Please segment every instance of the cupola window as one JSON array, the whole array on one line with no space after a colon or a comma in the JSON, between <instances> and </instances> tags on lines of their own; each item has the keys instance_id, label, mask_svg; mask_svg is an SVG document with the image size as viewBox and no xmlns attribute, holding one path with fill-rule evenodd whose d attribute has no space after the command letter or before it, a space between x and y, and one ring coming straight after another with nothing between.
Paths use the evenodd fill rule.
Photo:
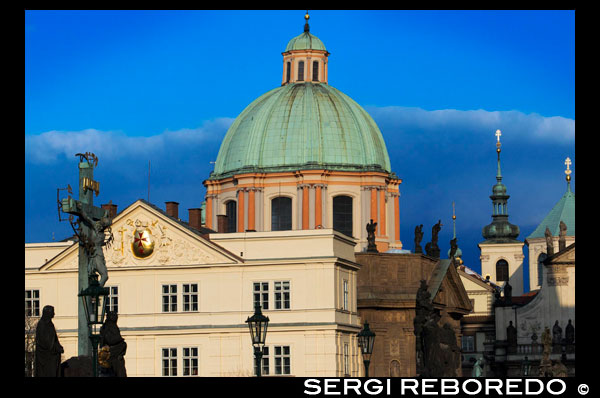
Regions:
<instances>
[{"instance_id":1,"label":"cupola window","mask_svg":"<svg viewBox=\"0 0 600 398\"><path fill-rule=\"evenodd\" d=\"M237 205L236 201L232 200L227 202L226 202L227 228L227 232L231 233L237 231Z\"/></svg>"},{"instance_id":2,"label":"cupola window","mask_svg":"<svg viewBox=\"0 0 600 398\"><path fill-rule=\"evenodd\" d=\"M333 198L333 229L338 231L350 237L354 236L353 235L352 210L352 196L337 196Z\"/></svg>"},{"instance_id":3,"label":"cupola window","mask_svg":"<svg viewBox=\"0 0 600 398\"><path fill-rule=\"evenodd\" d=\"M303 81L304 79L304 61L299 61L298 66L298 76L297 80L299 81Z\"/></svg>"},{"instance_id":4,"label":"cupola window","mask_svg":"<svg viewBox=\"0 0 600 398\"><path fill-rule=\"evenodd\" d=\"M286 82L290 83L289 82L291 78L291 62L288 61L286 64L287 69L286 70Z\"/></svg>"},{"instance_id":5,"label":"cupola window","mask_svg":"<svg viewBox=\"0 0 600 398\"><path fill-rule=\"evenodd\" d=\"M292 202L291 198L285 197L276 197L271 202L271 230L275 231L292 230Z\"/></svg>"},{"instance_id":6,"label":"cupola window","mask_svg":"<svg viewBox=\"0 0 600 398\"><path fill-rule=\"evenodd\" d=\"M317 61L313 61L313 66L312 70L313 74L312 79L314 81L319 81L319 62Z\"/></svg>"}]
</instances>

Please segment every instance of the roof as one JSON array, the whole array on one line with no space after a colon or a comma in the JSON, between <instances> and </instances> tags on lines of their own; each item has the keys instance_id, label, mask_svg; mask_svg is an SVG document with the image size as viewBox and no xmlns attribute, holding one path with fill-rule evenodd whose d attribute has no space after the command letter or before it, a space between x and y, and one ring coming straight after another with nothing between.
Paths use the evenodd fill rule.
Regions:
<instances>
[{"instance_id":1,"label":"roof","mask_svg":"<svg viewBox=\"0 0 600 398\"><path fill-rule=\"evenodd\" d=\"M250 104L234 121L222 142L210 179L219 179L242 173L257 172L261 173L315 169L322 169L346 171L364 171L391 172L390 161L383 137L377 125L369 114L348 96L327 84L315 83L292 83L274 89L262 95Z\"/></svg>"},{"instance_id":2,"label":"roof","mask_svg":"<svg viewBox=\"0 0 600 398\"><path fill-rule=\"evenodd\" d=\"M553 236L558 236L560 231L560 221L563 221L567 227L567 236L575 236L575 195L571 190L569 184L565 193L537 227L526 239L539 238L544 238L546 227L548 227Z\"/></svg>"},{"instance_id":3,"label":"roof","mask_svg":"<svg viewBox=\"0 0 600 398\"><path fill-rule=\"evenodd\" d=\"M301 34L291 39L288 43L286 47L285 52L293 50L308 50L306 49L315 50L327 51L323 43L320 39L306 31Z\"/></svg>"}]
</instances>

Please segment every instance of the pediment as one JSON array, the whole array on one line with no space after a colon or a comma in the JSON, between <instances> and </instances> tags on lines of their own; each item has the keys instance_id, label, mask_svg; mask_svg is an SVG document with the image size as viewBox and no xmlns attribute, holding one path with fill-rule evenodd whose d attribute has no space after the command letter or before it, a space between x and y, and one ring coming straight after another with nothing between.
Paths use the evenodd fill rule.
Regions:
<instances>
[{"instance_id":1,"label":"pediment","mask_svg":"<svg viewBox=\"0 0 600 398\"><path fill-rule=\"evenodd\" d=\"M142 200L138 200L119 213L114 219L111 228L113 238L111 243L103 248L106 264L108 269L114 268L172 266L217 265L227 265L243 263L243 260L202 236L195 230L189 228L183 223L170 217L159 209ZM67 266L61 262L49 263L47 269L62 269ZM77 245L75 244L73 269L77 269Z\"/></svg>"},{"instance_id":2,"label":"pediment","mask_svg":"<svg viewBox=\"0 0 600 398\"><path fill-rule=\"evenodd\" d=\"M433 298L433 303L444 305L450 312L468 313L472 311L472 307L471 303L460 276L453 263L451 261L447 267L445 274L441 282L440 287L435 294Z\"/></svg>"}]
</instances>

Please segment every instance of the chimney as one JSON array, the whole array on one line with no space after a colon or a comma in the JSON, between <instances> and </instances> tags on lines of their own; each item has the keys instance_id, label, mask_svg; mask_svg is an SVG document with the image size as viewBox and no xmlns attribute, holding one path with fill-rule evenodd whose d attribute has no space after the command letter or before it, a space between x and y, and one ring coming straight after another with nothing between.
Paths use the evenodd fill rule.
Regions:
<instances>
[{"instance_id":1,"label":"chimney","mask_svg":"<svg viewBox=\"0 0 600 398\"><path fill-rule=\"evenodd\" d=\"M117 213L117 205L113 204L111 199L108 204L103 204L102 203L101 208L108 211L108 215L111 220L114 219Z\"/></svg>"},{"instance_id":2,"label":"chimney","mask_svg":"<svg viewBox=\"0 0 600 398\"><path fill-rule=\"evenodd\" d=\"M178 208L179 202L170 201L169 202L165 202L166 204L166 211L167 215L176 219L179 220L178 213Z\"/></svg>"},{"instance_id":3,"label":"chimney","mask_svg":"<svg viewBox=\"0 0 600 398\"><path fill-rule=\"evenodd\" d=\"M217 215L217 232L220 233L227 233L228 231L228 219L227 215ZM231 231L234 232L236 231Z\"/></svg>"},{"instance_id":4,"label":"chimney","mask_svg":"<svg viewBox=\"0 0 600 398\"><path fill-rule=\"evenodd\" d=\"M189 223L190 227L195 228L193 229L201 230L201 223L202 209L200 208L190 208L189 210L188 208L189 216Z\"/></svg>"}]
</instances>

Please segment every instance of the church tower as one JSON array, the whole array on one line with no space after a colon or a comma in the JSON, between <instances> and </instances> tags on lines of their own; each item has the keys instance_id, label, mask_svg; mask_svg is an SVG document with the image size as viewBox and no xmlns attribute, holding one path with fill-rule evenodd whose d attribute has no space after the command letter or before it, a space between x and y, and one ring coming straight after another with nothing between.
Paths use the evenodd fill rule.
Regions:
<instances>
[{"instance_id":1,"label":"church tower","mask_svg":"<svg viewBox=\"0 0 600 398\"><path fill-rule=\"evenodd\" d=\"M399 187L402 181L391 169L389 156L382 134L372 117L355 101L329 84L328 65L329 53L321 40L311 33L307 13L303 32L290 40L283 52L283 73L281 85L263 94L245 108L231 125L223 140L211 176L203 182L206 189L206 227L222 232L236 233L295 230L334 229L356 242L355 251L363 251L367 245L366 225L372 220L377 223L376 244L380 252L403 248L400 238Z\"/></svg>"},{"instance_id":2,"label":"church tower","mask_svg":"<svg viewBox=\"0 0 600 398\"><path fill-rule=\"evenodd\" d=\"M524 243L516 239L520 232L519 227L510 223L508 219L507 203L509 198L506 187L502 182L500 155L501 151L501 144L500 140L501 130L496 130L497 142L497 173L496 177L497 183L493 186L490 198L493 204L492 223L484 227L482 233L486 240L478 244L480 251L482 277L489 275L492 282L503 287L508 281L512 288L512 295L516 296L524 294L523 269L523 249Z\"/></svg>"}]
</instances>

